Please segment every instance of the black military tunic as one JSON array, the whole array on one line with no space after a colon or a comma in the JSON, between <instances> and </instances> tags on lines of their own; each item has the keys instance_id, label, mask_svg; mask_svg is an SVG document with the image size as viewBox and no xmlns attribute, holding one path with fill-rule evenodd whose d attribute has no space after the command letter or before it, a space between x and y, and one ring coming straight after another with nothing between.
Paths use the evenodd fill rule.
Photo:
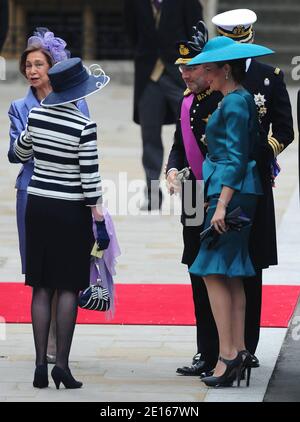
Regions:
<instances>
[{"instance_id":1,"label":"black military tunic","mask_svg":"<svg viewBox=\"0 0 300 422\"><path fill-rule=\"evenodd\" d=\"M253 94L262 128L261 141L261 149L259 153L255 158L257 162L260 173L264 194L259 200L250 238L250 255L255 268L259 269L266 268L270 265L277 265L276 230L274 204L270 171L272 159L277 157L294 139L293 124L290 100L283 78L283 73L278 69L252 59L244 81L243 85L249 92Z\"/></svg>"},{"instance_id":2,"label":"black military tunic","mask_svg":"<svg viewBox=\"0 0 300 422\"><path fill-rule=\"evenodd\" d=\"M222 98L222 94L215 92L212 93L208 90L205 91L195 96L190 111L190 124L198 145L204 157L206 156L207 150L205 139L205 130L208 119L217 107L218 103ZM186 156L182 135L180 116L176 125L176 129L174 137L174 142L169 157L166 169L166 171L172 168L181 169L189 166ZM184 249L182 262L190 266L198 254L200 245L200 239L199 235L201 230L201 226L186 226L183 231L184 241ZM193 191L191 207L196 208L196 180L194 175L191 170L189 180L193 180L192 187ZM182 212L181 221L184 226L187 218L192 218L192 215L186 215L183 205L182 208ZM185 191L183 183L182 196L182 204L184 204ZM187 89L184 96L191 95L190 89Z\"/></svg>"}]
</instances>

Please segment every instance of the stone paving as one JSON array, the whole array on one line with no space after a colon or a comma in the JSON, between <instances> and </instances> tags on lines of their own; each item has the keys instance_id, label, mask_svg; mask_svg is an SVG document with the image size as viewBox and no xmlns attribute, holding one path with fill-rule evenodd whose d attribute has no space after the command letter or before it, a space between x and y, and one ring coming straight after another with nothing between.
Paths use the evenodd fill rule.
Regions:
<instances>
[{"instance_id":1,"label":"stone paving","mask_svg":"<svg viewBox=\"0 0 300 422\"><path fill-rule=\"evenodd\" d=\"M80 325L76 327L71 363L75 376L84 381L84 388L76 391L56 391L52 382L49 389L39 391L32 388L33 360L33 343L30 325L8 324L6 328L6 340L0 340L0 401L99 401L103 402L120 401L189 401L193 402L208 401L262 401L263 397L285 333L286 329L262 329L261 341L258 352L263 366L254 374L252 388L230 389L221 392L209 390L195 377L177 377L174 370L183 364L189 364L194 351L195 327L121 326L104 325L100 326ZM126 195L131 199L133 194L129 189L142 185L141 146L139 127L132 123L132 90L130 86L112 83L100 93L90 97L89 102L92 117L98 124L101 173L105 186L112 188L111 181L115 181L116 190L121 192L118 198L114 220L123 255L118 260L116 283L190 283L185 267L180 264L182 242L178 211L178 197L171 206L172 214L168 215L169 205L166 199L163 208L163 215L127 215L122 209ZM20 83L12 84L1 81L0 86L0 251L0 281L22 282L20 267L15 219L15 199L14 182L20 166L8 164L7 157L9 123L7 117L7 111L11 100L24 96L27 86ZM286 225L299 214L297 192L297 142L279 156L282 169L275 191L278 234L280 239L284 239L285 245L289 244L290 235L294 235L293 251L299 250L299 237L293 232L286 236ZM167 154L172 141L173 126L164 127L163 136ZM299 284L299 260L293 259L294 279L282 280L288 284ZM290 89L291 99L295 107L296 89ZM110 201L109 209L114 215L114 203ZM286 211L290 212L289 220L284 219ZM118 214L121 208L123 215Z\"/></svg>"}]
</instances>

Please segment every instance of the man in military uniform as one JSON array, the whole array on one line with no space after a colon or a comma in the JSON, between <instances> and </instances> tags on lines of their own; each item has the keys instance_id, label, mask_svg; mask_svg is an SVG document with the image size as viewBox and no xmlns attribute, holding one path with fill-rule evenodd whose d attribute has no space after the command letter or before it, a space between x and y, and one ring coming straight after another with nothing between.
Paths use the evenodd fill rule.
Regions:
<instances>
[{"instance_id":1,"label":"man in military uniform","mask_svg":"<svg viewBox=\"0 0 300 422\"><path fill-rule=\"evenodd\" d=\"M258 164L264 192L259 201L252 229L249 247L252 261L257 273L256 277L249 278L244 280L246 299L245 344L250 353L255 354L259 338L262 289L262 270L277 263L276 231L274 205L272 186L278 167L276 158L294 139L291 105L281 70L259 62L253 59L248 59L246 63L246 77L242 85L253 94L261 124L261 148L255 158ZM177 370L184 375L201 375L197 367L206 366L204 362L216 362L218 357L218 335L209 302L195 312L200 317L196 319L198 351L202 352L195 366L195 356L190 367L184 367ZM256 20L256 13L247 9L238 9L219 14L211 20L217 27L219 35L227 36L238 42L252 42L254 37L253 24ZM198 292L193 296L203 294L202 283L198 283ZM253 366L259 366L259 360L253 356ZM199 301L194 303L197 310ZM205 335L210 331L210 336ZM207 350L210 354L208 357Z\"/></svg>"},{"instance_id":2,"label":"man in military uniform","mask_svg":"<svg viewBox=\"0 0 300 422\"><path fill-rule=\"evenodd\" d=\"M198 253L200 245L200 234L202 227L202 223L195 214L191 213L192 209L196 209L203 206L200 186L197 195L197 180L202 180L202 162L207 151L205 140L205 128L209 117L216 108L218 103L222 98L222 94L217 92L211 93L208 85L203 76L203 66L188 67L187 63L195 56L201 52L202 47L207 39L207 31L203 22L199 22L194 31L193 41L182 41L178 43L178 58L176 62L187 86L180 104L181 113L177 121L173 144L166 168L166 176L171 194L178 185L178 171L190 167L188 180L182 184L182 216L184 248L182 262L188 266L192 264ZM209 302L205 285L202 278L190 274L194 300L196 320L200 320L200 312L206 314L205 310ZM201 325L202 333L197 332L197 338L198 350L195 356L192 369L196 375L211 368L215 361L209 361L209 357L214 355L214 349L206 351L206 361L200 359L201 355L200 342L201 337L209 338L213 334L209 326ZM180 368L176 371L181 374L184 368ZM210 341L204 344L210 345Z\"/></svg>"}]
</instances>

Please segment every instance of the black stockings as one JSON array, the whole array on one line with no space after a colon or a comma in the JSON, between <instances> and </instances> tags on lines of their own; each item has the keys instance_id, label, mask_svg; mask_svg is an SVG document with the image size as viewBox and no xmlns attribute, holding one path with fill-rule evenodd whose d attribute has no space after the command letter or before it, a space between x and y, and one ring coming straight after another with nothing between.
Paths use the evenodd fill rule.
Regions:
<instances>
[{"instance_id":1,"label":"black stockings","mask_svg":"<svg viewBox=\"0 0 300 422\"><path fill-rule=\"evenodd\" d=\"M77 316L77 292L65 290L57 290L57 312L56 316L57 344L56 365L64 369L68 368L69 355ZM41 365L46 364L46 358L48 338L51 318L51 306L54 290L47 288L33 288L32 302L31 307L33 331L36 353L36 365Z\"/></svg>"},{"instance_id":2,"label":"black stockings","mask_svg":"<svg viewBox=\"0 0 300 422\"><path fill-rule=\"evenodd\" d=\"M64 370L68 368L69 355L76 321L77 313L78 293L66 290L57 290L57 307L56 326L57 344L56 365Z\"/></svg>"}]
</instances>

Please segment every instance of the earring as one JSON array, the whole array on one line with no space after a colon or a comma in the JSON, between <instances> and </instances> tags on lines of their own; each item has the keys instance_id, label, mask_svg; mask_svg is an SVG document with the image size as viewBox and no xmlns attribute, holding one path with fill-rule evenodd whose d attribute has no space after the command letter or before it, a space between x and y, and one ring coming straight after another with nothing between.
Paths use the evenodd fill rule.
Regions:
<instances>
[{"instance_id":1,"label":"earring","mask_svg":"<svg viewBox=\"0 0 300 422\"><path fill-rule=\"evenodd\" d=\"M225 79L228 80L229 78L229 76L227 72L225 75Z\"/></svg>"}]
</instances>

